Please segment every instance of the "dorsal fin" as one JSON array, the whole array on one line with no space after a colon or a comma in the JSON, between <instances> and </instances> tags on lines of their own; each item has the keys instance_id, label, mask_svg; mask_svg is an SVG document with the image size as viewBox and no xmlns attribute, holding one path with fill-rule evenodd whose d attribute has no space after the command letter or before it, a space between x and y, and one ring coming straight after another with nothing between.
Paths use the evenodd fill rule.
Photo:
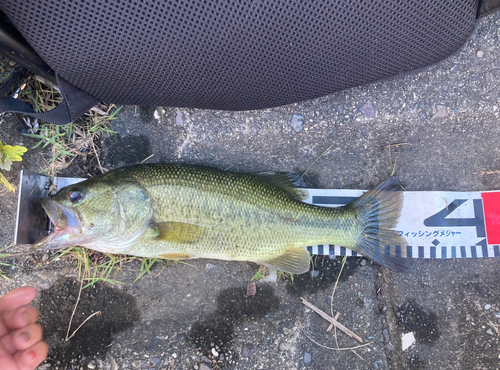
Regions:
<instances>
[{"instance_id":1,"label":"dorsal fin","mask_svg":"<svg viewBox=\"0 0 500 370\"><path fill-rule=\"evenodd\" d=\"M261 180L268 183L273 185L290 194L293 198L297 200L302 201L308 198L307 190L298 188L298 186L304 186L304 183L301 176L294 174L289 173L269 172L261 172L257 173L252 173Z\"/></svg>"}]
</instances>

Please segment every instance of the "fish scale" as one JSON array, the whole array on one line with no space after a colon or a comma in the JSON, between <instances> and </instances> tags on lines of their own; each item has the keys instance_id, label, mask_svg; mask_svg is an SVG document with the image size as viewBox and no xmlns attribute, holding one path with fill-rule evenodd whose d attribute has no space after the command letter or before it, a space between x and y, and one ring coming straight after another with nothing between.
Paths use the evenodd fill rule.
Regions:
<instances>
[{"instance_id":1,"label":"fish scale","mask_svg":"<svg viewBox=\"0 0 500 370\"><path fill-rule=\"evenodd\" d=\"M184 245L162 241L151 241L151 236L146 236L128 252L152 257L164 254L184 253L196 257L238 260L260 260L279 255L290 249L302 247L328 240L336 240L346 246L353 246L357 232L349 232L355 225L353 212L329 208L323 208L302 203L292 198L289 193L262 181L256 176L223 172L204 168L182 167L167 165L134 169L128 174L141 184L151 196L155 207L154 222L182 222L201 226L205 231L203 236L198 242Z\"/></svg>"},{"instance_id":2,"label":"fish scale","mask_svg":"<svg viewBox=\"0 0 500 370\"><path fill-rule=\"evenodd\" d=\"M54 249L66 246L79 245L106 252L172 259L207 258L230 260L251 261L291 273L303 273L309 269L309 255L304 246L319 244L335 244L350 248L396 271L406 271L409 262L385 251L385 245L402 245L406 242L392 230L398 221L402 203L402 196L397 178L390 178L345 207L335 208L323 207L303 203L304 193L293 185L293 179L289 176L271 173L247 174L228 172L199 166L175 164L149 164L125 167L63 189L42 203L49 216L56 226L56 231L37 244L38 248Z\"/></svg>"}]
</instances>

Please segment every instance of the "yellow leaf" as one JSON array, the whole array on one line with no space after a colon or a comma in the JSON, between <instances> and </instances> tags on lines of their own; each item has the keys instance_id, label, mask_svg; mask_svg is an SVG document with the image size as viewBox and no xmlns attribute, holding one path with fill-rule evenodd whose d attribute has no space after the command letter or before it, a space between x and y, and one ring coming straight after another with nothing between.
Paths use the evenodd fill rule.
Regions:
<instances>
[{"instance_id":1,"label":"yellow leaf","mask_svg":"<svg viewBox=\"0 0 500 370\"><path fill-rule=\"evenodd\" d=\"M13 146L9 145L4 145L2 149L1 149L5 157L9 158L12 161L20 161L22 160L21 156L27 151L27 148L22 146L17 145Z\"/></svg>"},{"instance_id":2,"label":"yellow leaf","mask_svg":"<svg viewBox=\"0 0 500 370\"><path fill-rule=\"evenodd\" d=\"M3 183L6 188L10 191L15 193L15 189L14 188L10 183L1 172L0 175L0 183Z\"/></svg>"},{"instance_id":3,"label":"yellow leaf","mask_svg":"<svg viewBox=\"0 0 500 370\"><path fill-rule=\"evenodd\" d=\"M2 155L0 155L0 169L1 169L5 170L10 171L12 163L12 162L9 158Z\"/></svg>"}]
</instances>

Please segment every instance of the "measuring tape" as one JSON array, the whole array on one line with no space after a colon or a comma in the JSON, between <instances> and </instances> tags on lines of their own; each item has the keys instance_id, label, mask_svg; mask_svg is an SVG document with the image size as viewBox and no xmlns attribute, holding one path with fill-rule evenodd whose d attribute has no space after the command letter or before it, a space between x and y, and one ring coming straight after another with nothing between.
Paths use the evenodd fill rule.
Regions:
<instances>
[{"instance_id":1,"label":"measuring tape","mask_svg":"<svg viewBox=\"0 0 500 370\"><path fill-rule=\"evenodd\" d=\"M428 192L404 192L404 201L399 223L395 229L407 242L407 246L400 246L407 249L407 258L445 259L452 258L477 258L500 257L500 191L480 192ZM366 191L356 190L308 189L309 197L306 202L312 204L331 207L346 205L361 195ZM306 248L313 255L345 256L358 256L355 252L343 247L325 244Z\"/></svg>"},{"instance_id":2,"label":"measuring tape","mask_svg":"<svg viewBox=\"0 0 500 370\"><path fill-rule=\"evenodd\" d=\"M500 191L484 192L404 192L404 201L400 220L395 230L409 243L401 248L406 248L408 258L427 258L432 259L500 257ZM51 183L50 179L43 175L25 170L21 171L15 244L31 244L40 240L50 232L50 224L48 218L40 205L40 199L46 197ZM346 205L367 191L360 190L345 190L307 189L309 194L305 202L316 205L333 207ZM313 255L343 256L358 256L355 252L343 247L331 245L317 245L306 248ZM53 184L60 188L85 179L55 177Z\"/></svg>"}]
</instances>

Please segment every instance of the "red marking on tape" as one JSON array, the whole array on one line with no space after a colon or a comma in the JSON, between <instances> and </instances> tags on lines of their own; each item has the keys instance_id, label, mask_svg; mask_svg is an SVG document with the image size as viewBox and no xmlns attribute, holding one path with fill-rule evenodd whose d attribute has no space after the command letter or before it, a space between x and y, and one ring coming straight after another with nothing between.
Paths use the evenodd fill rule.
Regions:
<instances>
[{"instance_id":1,"label":"red marking on tape","mask_svg":"<svg viewBox=\"0 0 500 370\"><path fill-rule=\"evenodd\" d=\"M494 244L500 244L500 192L492 192L490 193L482 193L483 205L485 217L485 223L487 234L487 240L489 245Z\"/></svg>"}]
</instances>

